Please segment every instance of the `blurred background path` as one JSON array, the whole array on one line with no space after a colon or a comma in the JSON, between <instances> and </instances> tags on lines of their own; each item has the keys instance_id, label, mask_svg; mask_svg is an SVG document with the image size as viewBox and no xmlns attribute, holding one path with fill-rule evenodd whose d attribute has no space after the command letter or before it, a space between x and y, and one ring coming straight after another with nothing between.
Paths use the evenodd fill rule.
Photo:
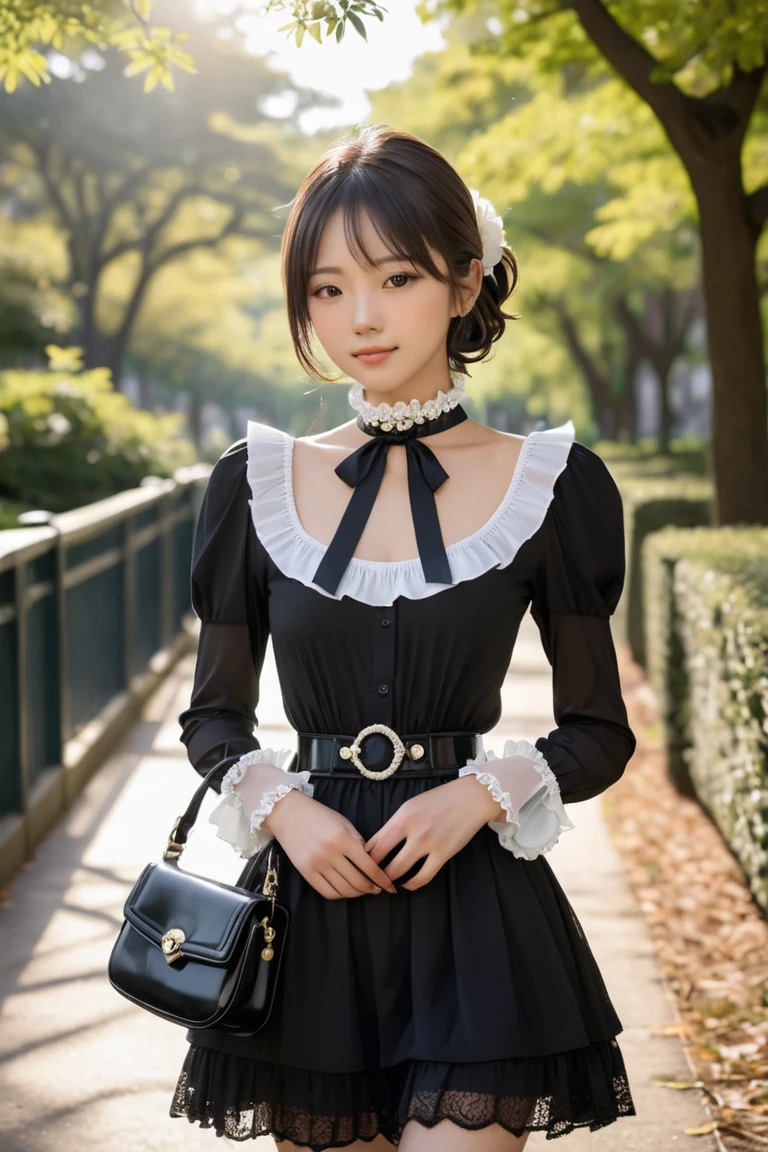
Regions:
<instances>
[{"instance_id":1,"label":"blurred background path","mask_svg":"<svg viewBox=\"0 0 768 1152\"><path fill-rule=\"evenodd\" d=\"M212 1149L215 1133L168 1116L171 1094L187 1047L184 1031L130 1004L110 988L106 973L109 954L120 925L124 898L145 862L158 858L175 819L198 784L179 739L178 713L188 704L194 661L194 654L185 657L149 701L137 723L12 884L0 914L0 1143L1 1152L48 1152L52 1147L77 1148L77 1152ZM608 837L597 799L568 808L576 828L564 834L548 858L583 925L625 1030L619 1037L638 1113L594 1134L581 1130L570 1135L568 1149L650 1151L684 1141L683 1129L707 1121L697 1094L665 1090L654 1078L691 1079L679 1038L657 1033L675 1021L673 1004L663 985L641 914L625 883L620 863ZM531 617L526 614L505 686L503 720L484 742L499 754L507 737L534 739L552 728L550 671ZM184 868L234 883L243 865L205 819L216 800L209 794L184 856ZM290 746L293 733L284 717L270 643L263 677L259 735L264 745ZM544 1134L532 1134L526 1148L544 1151ZM711 1136L703 1136L696 1146L709 1152L716 1147ZM266 1152L275 1145L267 1136L255 1143Z\"/></svg>"}]
</instances>

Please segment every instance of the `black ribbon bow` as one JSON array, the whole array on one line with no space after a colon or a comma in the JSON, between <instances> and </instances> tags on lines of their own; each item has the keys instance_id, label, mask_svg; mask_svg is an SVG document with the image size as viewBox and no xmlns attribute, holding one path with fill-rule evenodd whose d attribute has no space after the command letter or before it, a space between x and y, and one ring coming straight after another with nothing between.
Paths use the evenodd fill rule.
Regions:
<instances>
[{"instance_id":1,"label":"black ribbon bow","mask_svg":"<svg viewBox=\"0 0 768 1152\"><path fill-rule=\"evenodd\" d=\"M432 450L421 441L425 437L448 429L466 420L468 416L460 404L423 424L413 424L410 429L384 431L381 427L366 424L360 414L356 424L372 438L349 455L334 470L354 491L335 533L313 577L313 582L330 593L334 594L350 561L370 514L384 475L388 451L391 444L403 443L406 449L409 496L419 555L425 580L430 583L453 583L438 518L434 493L449 477Z\"/></svg>"}]
</instances>

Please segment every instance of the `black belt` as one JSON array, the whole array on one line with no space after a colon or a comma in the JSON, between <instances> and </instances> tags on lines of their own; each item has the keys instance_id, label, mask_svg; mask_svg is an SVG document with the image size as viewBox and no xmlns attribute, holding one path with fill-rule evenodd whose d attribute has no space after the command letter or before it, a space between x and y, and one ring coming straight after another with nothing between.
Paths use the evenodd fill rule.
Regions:
<instances>
[{"instance_id":1,"label":"black belt","mask_svg":"<svg viewBox=\"0 0 768 1152\"><path fill-rule=\"evenodd\" d=\"M431 776L442 771L455 771L482 752L482 735L468 732L444 732L419 735L402 735L385 725L375 725L386 730L368 732L364 728L357 736L297 733L298 750L287 770L294 772L308 770L314 775L355 777L367 775L356 764L355 759L369 772L387 772L387 779L401 774ZM392 771L392 766L398 758L399 762Z\"/></svg>"}]
</instances>

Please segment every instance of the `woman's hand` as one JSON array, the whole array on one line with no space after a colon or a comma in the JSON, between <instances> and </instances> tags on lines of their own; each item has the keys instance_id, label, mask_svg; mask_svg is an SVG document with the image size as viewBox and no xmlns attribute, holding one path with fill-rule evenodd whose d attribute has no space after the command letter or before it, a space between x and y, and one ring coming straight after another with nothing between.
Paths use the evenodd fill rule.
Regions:
<instances>
[{"instance_id":1,"label":"woman's hand","mask_svg":"<svg viewBox=\"0 0 768 1152\"><path fill-rule=\"evenodd\" d=\"M326 899L348 898L380 892L383 887L394 894L397 890L387 875L366 852L362 835L345 816L296 789L279 799L268 816L262 822L262 827L275 836L298 871Z\"/></svg>"},{"instance_id":2,"label":"woman's hand","mask_svg":"<svg viewBox=\"0 0 768 1152\"><path fill-rule=\"evenodd\" d=\"M437 786L404 802L396 812L363 846L376 865L404 840L404 845L383 871L390 880L396 880L410 870L418 860L427 858L417 874L401 886L413 891L429 883L445 862L457 853L487 821L504 818L502 809L489 792L473 775L467 775Z\"/></svg>"}]
</instances>

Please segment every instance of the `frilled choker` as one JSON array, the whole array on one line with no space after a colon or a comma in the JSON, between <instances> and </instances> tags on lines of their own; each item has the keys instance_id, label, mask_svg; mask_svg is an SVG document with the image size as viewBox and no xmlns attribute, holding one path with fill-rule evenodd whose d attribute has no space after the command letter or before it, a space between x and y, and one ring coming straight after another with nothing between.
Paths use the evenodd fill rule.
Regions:
<instances>
[{"instance_id":1,"label":"frilled choker","mask_svg":"<svg viewBox=\"0 0 768 1152\"><path fill-rule=\"evenodd\" d=\"M453 584L438 517L434 493L449 477L432 450L422 442L424 438L456 426L469 417L459 403L431 418L401 429L367 423L361 412L355 423L372 438L346 457L335 469L336 474L354 490L336 531L313 577L313 582L328 592L334 594L349 563L369 517L383 478L390 444L404 444L406 449L409 497L420 560L426 583Z\"/></svg>"}]
</instances>

